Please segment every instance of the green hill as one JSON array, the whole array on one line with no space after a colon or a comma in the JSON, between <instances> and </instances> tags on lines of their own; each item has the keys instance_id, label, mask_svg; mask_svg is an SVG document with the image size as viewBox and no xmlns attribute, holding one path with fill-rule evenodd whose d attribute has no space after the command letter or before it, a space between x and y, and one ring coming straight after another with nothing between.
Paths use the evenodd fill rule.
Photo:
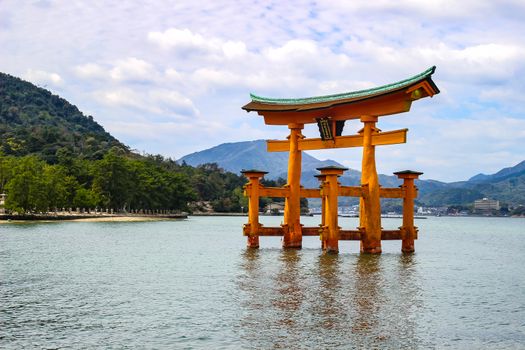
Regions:
<instances>
[{"instance_id":1,"label":"green hill","mask_svg":"<svg viewBox=\"0 0 525 350\"><path fill-rule=\"evenodd\" d=\"M66 100L30 83L0 72L0 193L7 194L5 208L8 212L29 213L52 211L58 208L110 208L118 211L141 210L188 210L191 203L208 203L215 211L240 211L246 204L242 194L242 186L247 180L239 174L229 173L210 163L199 167L182 166L159 155L141 155L130 152L128 147L106 132L103 127Z\"/></svg>"},{"instance_id":2,"label":"green hill","mask_svg":"<svg viewBox=\"0 0 525 350\"><path fill-rule=\"evenodd\" d=\"M86 116L66 100L28 82L4 73L0 73L0 136L0 149L6 155L22 156L29 155L36 155L50 164L57 163L59 153L72 154L83 159L101 159L106 152L114 145L124 149L128 149L110 134L90 116Z\"/></svg>"}]
</instances>

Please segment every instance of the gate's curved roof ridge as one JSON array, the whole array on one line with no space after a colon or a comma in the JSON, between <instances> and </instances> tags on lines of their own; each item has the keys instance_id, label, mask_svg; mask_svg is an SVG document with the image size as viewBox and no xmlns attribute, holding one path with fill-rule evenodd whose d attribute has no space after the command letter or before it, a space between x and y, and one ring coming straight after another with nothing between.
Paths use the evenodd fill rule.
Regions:
<instances>
[{"instance_id":1,"label":"gate's curved roof ridge","mask_svg":"<svg viewBox=\"0 0 525 350\"><path fill-rule=\"evenodd\" d=\"M432 66L426 70L412 77L393 83L373 88L362 90L342 93L322 96L318 96L303 98L271 98L258 96L250 93L251 101L242 108L248 111L266 110L268 107L273 106L272 110L279 110L282 106L282 110L289 110L294 109L301 110L313 108L326 107L332 105L366 99L391 93L417 84L423 81L428 82L433 91L432 95L440 92L436 85L431 79L431 75L435 72L436 66Z\"/></svg>"}]
</instances>

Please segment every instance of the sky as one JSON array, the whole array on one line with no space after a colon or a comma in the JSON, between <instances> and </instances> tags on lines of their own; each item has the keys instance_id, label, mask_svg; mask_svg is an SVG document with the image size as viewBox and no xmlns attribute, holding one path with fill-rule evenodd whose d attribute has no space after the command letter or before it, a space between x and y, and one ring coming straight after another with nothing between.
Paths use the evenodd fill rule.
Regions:
<instances>
[{"instance_id":1,"label":"sky","mask_svg":"<svg viewBox=\"0 0 525 350\"><path fill-rule=\"evenodd\" d=\"M434 97L415 101L410 112L379 118L378 127L384 131L409 128L407 144L376 147L377 172L387 174L407 168L424 172L423 178L449 182L465 180L480 172L490 174L525 160L525 1L442 0L430 1L401 0L347 1L180 1L157 0L142 1L0 0L0 71L23 78L68 100L132 149L175 159L222 143L262 139L284 139L288 134L287 126L267 126L256 113L247 113L240 108L250 100L249 93L270 97L293 98L346 92L392 83L420 73L433 65L437 66L433 79L442 92ZM309 154L321 159L333 159L348 167L359 170L361 166L361 148L314 151ZM359 121L348 121L344 134L352 134L361 128ZM306 127L303 134L308 137L319 137L314 127Z\"/></svg>"}]
</instances>

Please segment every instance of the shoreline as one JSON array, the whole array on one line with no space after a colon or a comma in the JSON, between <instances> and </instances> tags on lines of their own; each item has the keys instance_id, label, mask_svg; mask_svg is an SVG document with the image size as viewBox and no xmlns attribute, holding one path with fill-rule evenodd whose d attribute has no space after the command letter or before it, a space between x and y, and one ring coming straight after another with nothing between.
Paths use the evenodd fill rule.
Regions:
<instances>
[{"instance_id":1,"label":"shoreline","mask_svg":"<svg viewBox=\"0 0 525 350\"><path fill-rule=\"evenodd\" d=\"M108 214L100 215L31 215L16 215L0 214L0 224L7 223L41 222L136 222L157 221L180 220L188 218L188 214L154 215L128 215L122 214L106 215Z\"/></svg>"},{"instance_id":2,"label":"shoreline","mask_svg":"<svg viewBox=\"0 0 525 350\"><path fill-rule=\"evenodd\" d=\"M191 217L201 217L205 216L214 217L232 217L247 216L247 213L199 213L185 214L159 215L130 215L118 214L110 215L106 214L102 215L16 215L0 214L0 224L28 223L33 222L41 222L45 223L54 222L140 222L163 221L182 220ZM488 218L520 218L525 219L525 216L478 216L474 215L464 216L458 216L449 215L441 217L465 217ZM414 218L417 219L426 219L426 216ZM276 216L274 215L261 214L261 216ZM385 218L399 218L397 217L382 217Z\"/></svg>"}]
</instances>

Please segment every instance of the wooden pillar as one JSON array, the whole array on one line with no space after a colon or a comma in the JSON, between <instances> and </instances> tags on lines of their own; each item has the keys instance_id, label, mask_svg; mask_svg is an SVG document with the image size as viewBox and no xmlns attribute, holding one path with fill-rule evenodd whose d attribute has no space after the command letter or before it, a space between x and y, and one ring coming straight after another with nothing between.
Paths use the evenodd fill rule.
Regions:
<instances>
[{"instance_id":1,"label":"wooden pillar","mask_svg":"<svg viewBox=\"0 0 525 350\"><path fill-rule=\"evenodd\" d=\"M326 248L326 237L323 236L325 225L326 227L326 210L327 212L326 205L326 196L322 194L324 194L324 188L326 179L326 175L315 175L315 177L319 180L320 184L319 185L321 192L321 201L322 199L321 208L321 214L320 235L321 245L323 250L327 249Z\"/></svg>"},{"instance_id":2,"label":"wooden pillar","mask_svg":"<svg viewBox=\"0 0 525 350\"><path fill-rule=\"evenodd\" d=\"M414 180L424 173L407 170L403 171L393 173L399 178L403 180L403 185L401 186L404 190L403 205L403 221L401 229L402 241L402 253L411 253L415 251L414 245L414 241L416 237L416 231L417 229L414 225L414 199L417 197L416 188L414 184Z\"/></svg>"},{"instance_id":3,"label":"wooden pillar","mask_svg":"<svg viewBox=\"0 0 525 350\"><path fill-rule=\"evenodd\" d=\"M343 174L344 171L349 169L333 166L327 166L329 167L317 168L325 178L323 186L323 196L325 199L325 225L323 229L324 250L328 253L338 253L339 230L338 221L338 196L339 188L338 177Z\"/></svg>"},{"instance_id":4,"label":"wooden pillar","mask_svg":"<svg viewBox=\"0 0 525 350\"><path fill-rule=\"evenodd\" d=\"M240 172L245 175L249 179L249 183L245 187L245 189L250 189L249 194L248 224L249 230L247 236L247 248L259 248L259 239L258 232L260 227L259 218L259 200L260 180L267 172L256 170L244 170Z\"/></svg>"},{"instance_id":5,"label":"wooden pillar","mask_svg":"<svg viewBox=\"0 0 525 350\"><path fill-rule=\"evenodd\" d=\"M363 197L360 202L360 229L364 228L364 235L361 241L361 252L366 253L377 254L381 254L381 213L378 176L376 168L375 157L375 147L372 143L372 138L373 134L377 133L376 123L378 119L376 116L363 116L359 119L364 123L364 127L361 132L363 136L363 148L362 171L362 176L361 181L362 185L368 185L368 196Z\"/></svg>"},{"instance_id":6,"label":"wooden pillar","mask_svg":"<svg viewBox=\"0 0 525 350\"><path fill-rule=\"evenodd\" d=\"M301 169L302 155L298 145L298 140L304 137L301 133L304 124L288 124L290 131L289 139L290 149L289 153L288 174L287 185L290 191L288 196L285 200L283 233L283 248L302 248L302 227L300 221L300 189Z\"/></svg>"}]
</instances>

